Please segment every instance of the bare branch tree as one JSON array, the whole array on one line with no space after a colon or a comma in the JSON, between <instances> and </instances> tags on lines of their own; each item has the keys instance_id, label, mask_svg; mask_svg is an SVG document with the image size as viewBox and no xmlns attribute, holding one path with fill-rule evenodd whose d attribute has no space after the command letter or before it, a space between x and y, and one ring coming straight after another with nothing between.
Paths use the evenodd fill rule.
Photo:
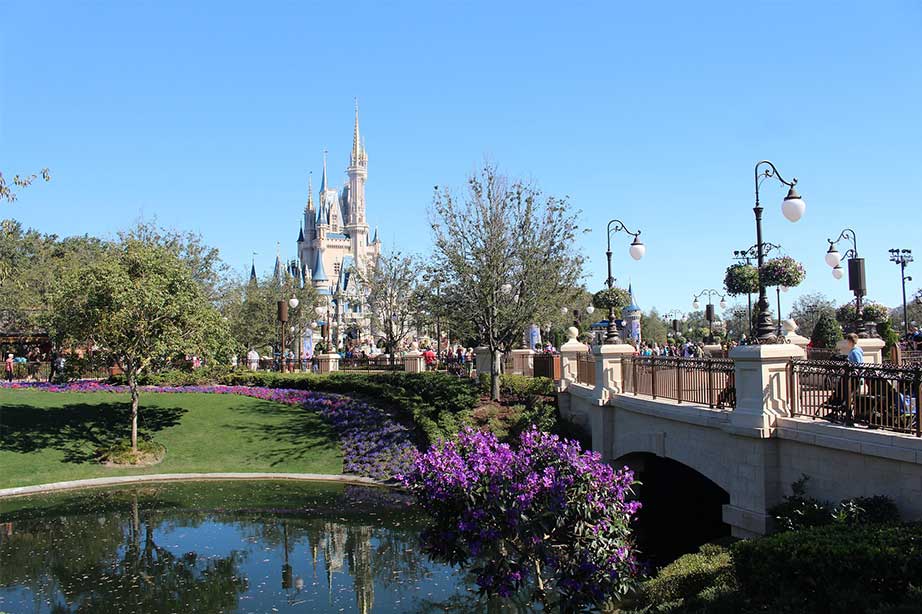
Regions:
<instances>
[{"instance_id":1,"label":"bare branch tree","mask_svg":"<svg viewBox=\"0 0 922 614\"><path fill-rule=\"evenodd\" d=\"M535 186L518 180L512 181L499 174L495 166L487 163L480 171L469 177L467 194L459 200L449 189L436 187L433 204L430 214L436 248L436 266L444 272L452 307L476 323L481 332L482 343L491 350L491 386L493 399L499 399L499 368L502 352L511 349L522 337L527 325L552 318L570 299L582 276L583 259L576 247L576 238L580 230L567 200L544 195Z\"/></svg>"}]
</instances>

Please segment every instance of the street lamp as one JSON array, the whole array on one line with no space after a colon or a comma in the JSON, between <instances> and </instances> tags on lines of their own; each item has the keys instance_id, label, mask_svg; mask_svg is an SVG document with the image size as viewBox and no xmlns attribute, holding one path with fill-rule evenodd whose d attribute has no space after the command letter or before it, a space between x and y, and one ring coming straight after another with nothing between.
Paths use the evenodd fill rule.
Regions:
<instances>
[{"instance_id":1,"label":"street lamp","mask_svg":"<svg viewBox=\"0 0 922 614\"><path fill-rule=\"evenodd\" d=\"M849 289L855 294L856 312L856 322L857 332L863 336L867 334L862 319L862 311L861 307L862 297L866 295L866 287L864 259L859 257L857 249L857 241L855 232L849 228L845 228L835 240L827 239L829 245L825 257L825 261L832 269L833 277L838 280L844 276L844 272L840 264L842 260L848 259ZM852 245L844 254L840 254L837 248L838 243L844 240L851 241Z\"/></svg>"},{"instance_id":2,"label":"street lamp","mask_svg":"<svg viewBox=\"0 0 922 614\"><path fill-rule=\"evenodd\" d=\"M754 245L744 250L734 250L733 255L733 259L739 262L747 265L751 265L753 259L757 258L758 246ZM752 337L753 322L751 293L747 291L747 310L749 337ZM774 249L781 249L780 245L765 242L762 243L763 251L763 255L768 255Z\"/></svg>"},{"instance_id":3,"label":"street lamp","mask_svg":"<svg viewBox=\"0 0 922 614\"><path fill-rule=\"evenodd\" d=\"M905 271L906 265L913 261L912 253L910 249L901 249L897 248L889 250L890 256L890 261L900 265L901 273L903 308L904 334L908 334L909 330L909 324L907 315L906 282L912 280L912 276L906 276Z\"/></svg>"},{"instance_id":4,"label":"street lamp","mask_svg":"<svg viewBox=\"0 0 922 614\"><path fill-rule=\"evenodd\" d=\"M297 327L293 326L291 328L291 332L293 336L297 333L297 342L296 346L297 356L296 355L297 363L297 369L301 371L302 334L301 336L300 318L296 316ZM299 299L295 297L291 297L288 302L291 310L297 309L300 303Z\"/></svg>"},{"instance_id":5,"label":"street lamp","mask_svg":"<svg viewBox=\"0 0 922 614\"><path fill-rule=\"evenodd\" d=\"M684 315L680 310L674 309L670 311L663 314L663 319L668 322L670 317L672 318L671 323L673 333L677 336L678 334L678 328L680 319L684 319Z\"/></svg>"},{"instance_id":6,"label":"street lamp","mask_svg":"<svg viewBox=\"0 0 922 614\"><path fill-rule=\"evenodd\" d=\"M629 253L634 260L639 260L644 256L646 247L639 239L640 231L632 232L625 226L623 222L617 219L613 219L608 222L607 229L607 249L606 253L608 272L606 283L608 290L612 289L614 281L611 268L612 253L611 248L611 236L612 232L618 232L622 231L634 237L630 246ZM615 322L615 317L614 304L610 302L609 307L607 331L604 341L605 344L612 344L616 342L617 338L617 328Z\"/></svg>"},{"instance_id":7,"label":"street lamp","mask_svg":"<svg viewBox=\"0 0 922 614\"><path fill-rule=\"evenodd\" d=\"M782 204L782 212L785 218L792 222L797 222L803 215L806 205L795 189L797 179L793 178L790 182L783 179L774 164L767 160L761 160L754 167L755 191L755 202L754 211L756 223L756 235L757 263L760 273L764 263L765 252L762 235L762 213L763 209L760 204L759 193L761 182L768 178L774 177L784 185L788 186L789 190ZM758 343L771 343L775 341L775 336L765 287L761 274L759 279L758 320L756 330ZM764 165L768 165L765 169L760 174L760 168Z\"/></svg>"},{"instance_id":8,"label":"street lamp","mask_svg":"<svg viewBox=\"0 0 922 614\"><path fill-rule=\"evenodd\" d=\"M693 296L693 308L698 309L700 306L698 299L706 294L708 298L708 303L705 310L705 316L709 324L709 341L713 341L713 321L715 317L714 306L711 301L714 295L721 298L719 305L722 310L726 308L727 304L725 300L725 295L714 289L705 289Z\"/></svg>"}]
</instances>

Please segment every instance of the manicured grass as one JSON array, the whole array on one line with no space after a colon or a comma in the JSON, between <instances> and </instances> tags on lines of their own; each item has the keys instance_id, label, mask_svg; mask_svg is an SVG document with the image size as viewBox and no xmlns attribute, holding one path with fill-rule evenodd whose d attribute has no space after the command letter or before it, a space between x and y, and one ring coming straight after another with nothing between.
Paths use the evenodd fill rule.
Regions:
<instances>
[{"instance_id":1,"label":"manicured grass","mask_svg":"<svg viewBox=\"0 0 922 614\"><path fill-rule=\"evenodd\" d=\"M315 413L301 408L244 396L194 393L166 394L142 393L139 426L142 434L148 434L167 448L166 457L159 465L143 468L111 468L100 465L94 458L96 450L131 435L128 394L98 393L67 393L0 389L0 488L96 477L157 473L205 472L288 472L338 474L342 472L342 456L339 442L331 428Z\"/></svg>"}]
</instances>

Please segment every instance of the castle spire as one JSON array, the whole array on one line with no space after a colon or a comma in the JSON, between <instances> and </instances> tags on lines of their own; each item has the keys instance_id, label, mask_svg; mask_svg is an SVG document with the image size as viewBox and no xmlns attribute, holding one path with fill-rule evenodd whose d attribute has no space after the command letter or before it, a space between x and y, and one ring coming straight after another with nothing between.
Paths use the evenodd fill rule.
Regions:
<instances>
[{"instance_id":1,"label":"castle spire","mask_svg":"<svg viewBox=\"0 0 922 614\"><path fill-rule=\"evenodd\" d=\"M277 252L273 274L273 278L276 283L280 283L282 276L282 266L280 258L280 244L281 243L277 242Z\"/></svg>"},{"instance_id":2,"label":"castle spire","mask_svg":"<svg viewBox=\"0 0 922 614\"><path fill-rule=\"evenodd\" d=\"M352 166L357 166L359 163L362 156L362 144L360 136L358 108L357 97L355 100L355 115L354 130L351 162Z\"/></svg>"},{"instance_id":3,"label":"castle spire","mask_svg":"<svg viewBox=\"0 0 922 614\"><path fill-rule=\"evenodd\" d=\"M320 189L322 193L327 190L327 172L326 165L327 155L327 151L328 150L324 149L323 156L323 167L321 185Z\"/></svg>"},{"instance_id":4,"label":"castle spire","mask_svg":"<svg viewBox=\"0 0 922 614\"><path fill-rule=\"evenodd\" d=\"M253 252L251 259L251 268L249 280L252 284L257 282L257 277L255 269L255 258L256 252Z\"/></svg>"},{"instance_id":5,"label":"castle spire","mask_svg":"<svg viewBox=\"0 0 922 614\"><path fill-rule=\"evenodd\" d=\"M312 184L312 172L309 172L308 200L307 203L306 211L310 211L313 210Z\"/></svg>"}]
</instances>

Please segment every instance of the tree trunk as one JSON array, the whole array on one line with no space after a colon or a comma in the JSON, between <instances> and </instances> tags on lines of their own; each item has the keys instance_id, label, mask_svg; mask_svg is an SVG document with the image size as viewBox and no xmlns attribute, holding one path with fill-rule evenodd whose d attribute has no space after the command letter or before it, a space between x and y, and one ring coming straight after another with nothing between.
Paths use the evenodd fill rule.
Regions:
<instances>
[{"instance_id":1,"label":"tree trunk","mask_svg":"<svg viewBox=\"0 0 922 614\"><path fill-rule=\"evenodd\" d=\"M500 368L502 361L502 353L499 349L495 349L491 354L491 372L490 376L491 388L491 399L498 402L501 400L500 385L501 381L500 374Z\"/></svg>"},{"instance_id":2,"label":"tree trunk","mask_svg":"<svg viewBox=\"0 0 922 614\"><path fill-rule=\"evenodd\" d=\"M128 380L130 389L131 401L131 418L132 422L131 431L131 446L133 454L137 454L138 449L137 445L138 437L138 420L139 396L137 380L137 376L134 371L130 371L128 375Z\"/></svg>"}]
</instances>

